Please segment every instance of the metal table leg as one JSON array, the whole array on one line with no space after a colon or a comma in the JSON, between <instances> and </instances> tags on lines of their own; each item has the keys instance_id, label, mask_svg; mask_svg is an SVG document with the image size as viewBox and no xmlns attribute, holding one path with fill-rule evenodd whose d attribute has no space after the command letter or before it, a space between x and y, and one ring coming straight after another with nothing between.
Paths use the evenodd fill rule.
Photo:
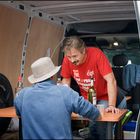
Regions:
<instances>
[{"instance_id":1,"label":"metal table leg","mask_svg":"<svg viewBox=\"0 0 140 140\"><path fill-rule=\"evenodd\" d=\"M115 124L111 122L107 122L107 132L106 139L113 139L113 124Z\"/></svg>"}]
</instances>

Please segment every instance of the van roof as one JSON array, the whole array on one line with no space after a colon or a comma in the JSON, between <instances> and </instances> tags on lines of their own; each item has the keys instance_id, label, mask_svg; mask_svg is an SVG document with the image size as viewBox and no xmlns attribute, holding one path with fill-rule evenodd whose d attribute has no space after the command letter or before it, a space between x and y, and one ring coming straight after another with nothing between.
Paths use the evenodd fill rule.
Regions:
<instances>
[{"instance_id":1,"label":"van roof","mask_svg":"<svg viewBox=\"0 0 140 140\"><path fill-rule=\"evenodd\" d=\"M67 24L78 23L92 22L99 21L103 21L122 20L133 20L136 18L135 15L134 4L132 0L124 1L78 1L15 1L11 0L10 3L8 2L10 1L4 2L12 5L14 4L18 5L19 9L30 10L33 12L38 12L40 16L46 16L46 15L52 18L56 18L61 20Z\"/></svg>"}]
</instances>

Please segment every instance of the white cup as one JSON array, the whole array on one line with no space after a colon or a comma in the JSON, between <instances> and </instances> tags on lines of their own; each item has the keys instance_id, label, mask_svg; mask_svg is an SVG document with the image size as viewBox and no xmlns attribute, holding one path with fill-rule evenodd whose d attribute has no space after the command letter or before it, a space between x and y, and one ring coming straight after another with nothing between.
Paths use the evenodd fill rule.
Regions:
<instances>
[{"instance_id":1,"label":"white cup","mask_svg":"<svg viewBox=\"0 0 140 140\"><path fill-rule=\"evenodd\" d=\"M104 113L105 106L102 104L97 104L97 108L98 108L102 116Z\"/></svg>"}]
</instances>

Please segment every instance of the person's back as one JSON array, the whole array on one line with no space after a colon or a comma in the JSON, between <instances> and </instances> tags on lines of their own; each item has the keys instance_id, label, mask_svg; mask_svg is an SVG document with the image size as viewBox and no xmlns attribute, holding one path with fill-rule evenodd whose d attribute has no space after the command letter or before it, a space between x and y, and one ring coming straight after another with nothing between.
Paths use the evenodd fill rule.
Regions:
<instances>
[{"instance_id":1,"label":"person's back","mask_svg":"<svg viewBox=\"0 0 140 140\"><path fill-rule=\"evenodd\" d=\"M35 84L31 87L25 88L19 92L19 94L16 98L14 103L15 103L16 110L18 115L21 116L22 124L23 139L72 139L71 124L71 113L73 112L78 113L83 116L88 117L92 120L96 120L99 115L99 113L98 109L91 104L82 97L79 96L78 93L68 87L61 85L56 86L53 81L49 79L42 82L39 82Z\"/></svg>"}]
</instances>

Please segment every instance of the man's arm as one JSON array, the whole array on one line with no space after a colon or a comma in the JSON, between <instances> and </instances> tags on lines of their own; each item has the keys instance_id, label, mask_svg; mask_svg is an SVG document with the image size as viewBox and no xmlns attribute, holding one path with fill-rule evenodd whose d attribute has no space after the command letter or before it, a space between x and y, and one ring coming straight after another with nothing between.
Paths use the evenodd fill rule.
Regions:
<instances>
[{"instance_id":1,"label":"man's arm","mask_svg":"<svg viewBox=\"0 0 140 140\"><path fill-rule=\"evenodd\" d=\"M112 73L110 73L106 75L105 74L104 78L107 82L107 86L108 96L109 101L108 105L111 105L116 106L117 91L117 87L115 77L114 79L114 74Z\"/></svg>"},{"instance_id":2,"label":"man's arm","mask_svg":"<svg viewBox=\"0 0 140 140\"><path fill-rule=\"evenodd\" d=\"M62 80L62 84L68 84L66 85L70 86L71 80L71 78L63 78Z\"/></svg>"},{"instance_id":3,"label":"man's arm","mask_svg":"<svg viewBox=\"0 0 140 140\"><path fill-rule=\"evenodd\" d=\"M101 117L100 111L99 110L96 106L92 104L87 100L85 100L83 96L79 96L79 93L75 91L70 88L67 88L67 92L70 91L68 95L67 93L67 98L66 102L69 103L70 103L70 105L72 108L70 110L75 113L72 113L73 118L74 117L79 117L77 116L81 115L86 118L88 118L93 121L97 119L100 119ZM80 115L77 115L78 114Z\"/></svg>"},{"instance_id":4,"label":"man's arm","mask_svg":"<svg viewBox=\"0 0 140 140\"><path fill-rule=\"evenodd\" d=\"M107 84L108 98L108 106L107 111L111 111L112 113L116 112L116 114L119 110L115 108L116 104L117 96L117 87L115 78L113 73L114 72L110 73L104 76L105 81L106 79Z\"/></svg>"}]
</instances>

